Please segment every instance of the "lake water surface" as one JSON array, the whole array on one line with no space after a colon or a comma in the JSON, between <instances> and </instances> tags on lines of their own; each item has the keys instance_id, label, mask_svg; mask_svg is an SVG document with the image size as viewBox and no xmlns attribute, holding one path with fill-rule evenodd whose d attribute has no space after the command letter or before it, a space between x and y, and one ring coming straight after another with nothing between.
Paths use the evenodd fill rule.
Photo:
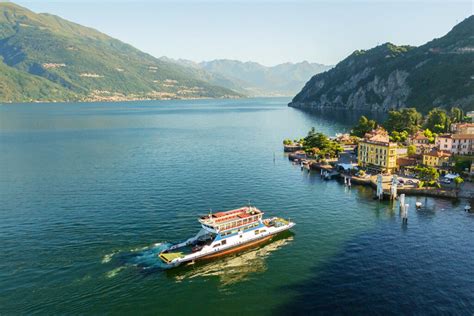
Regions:
<instances>
[{"instance_id":1,"label":"lake water surface","mask_svg":"<svg viewBox=\"0 0 474 316\"><path fill-rule=\"evenodd\" d=\"M427 206L420 211L410 210L408 226L403 226L394 204L373 201L371 188L355 187L349 190L336 181L323 182L316 173L308 173L291 164L282 152L282 138L304 136L310 127L332 135L349 129L357 117L337 114L322 117L286 107L287 98L265 99L173 101L113 103L1 105L0 113L0 314L75 314L124 313L193 315L218 314L272 315L277 314L429 314L438 313L472 315L474 311L474 215L462 211L466 202L427 198L408 198L406 202L413 206L417 199ZM250 202L271 216L289 217L297 223L292 232L262 247L205 264L166 271L155 256L166 243L188 238L199 230L197 217L208 212L236 208Z\"/></svg>"}]
</instances>

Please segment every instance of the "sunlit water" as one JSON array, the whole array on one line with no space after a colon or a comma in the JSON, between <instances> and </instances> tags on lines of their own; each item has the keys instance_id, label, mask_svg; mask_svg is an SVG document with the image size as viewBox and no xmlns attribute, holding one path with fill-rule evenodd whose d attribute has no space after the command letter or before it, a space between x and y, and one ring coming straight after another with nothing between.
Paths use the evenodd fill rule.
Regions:
<instances>
[{"instance_id":1,"label":"sunlit water","mask_svg":"<svg viewBox=\"0 0 474 316\"><path fill-rule=\"evenodd\" d=\"M289 162L281 148L282 138L303 136L311 126L329 134L347 130L356 117L336 114L323 117L286 107L287 99L247 99L243 100L177 101L125 103L2 105L0 111L0 314L25 313L69 314L74 313L207 314L279 314L338 313L342 314L391 313L427 314L431 313L470 314L474 313L474 216L463 211L464 201L417 198L407 198L411 206L417 199L426 205L421 211L410 210L408 226L402 226L395 204L372 201L373 190L363 187L346 188L336 181L325 182L316 174L304 172ZM199 228L196 218L210 210L224 210L244 205L250 202L270 215L289 217L297 223L292 232L256 249L207 263L175 269L165 269L156 256L168 243L191 237Z\"/></svg>"}]
</instances>

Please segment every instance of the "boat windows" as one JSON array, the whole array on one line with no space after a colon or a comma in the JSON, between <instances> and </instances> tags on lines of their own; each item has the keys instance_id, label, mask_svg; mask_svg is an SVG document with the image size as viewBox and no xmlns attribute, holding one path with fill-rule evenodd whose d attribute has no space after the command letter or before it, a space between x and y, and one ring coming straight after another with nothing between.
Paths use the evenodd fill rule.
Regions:
<instances>
[{"instance_id":1,"label":"boat windows","mask_svg":"<svg viewBox=\"0 0 474 316\"><path fill-rule=\"evenodd\" d=\"M223 245L225 245L227 241L226 240L222 240L221 243Z\"/></svg>"},{"instance_id":2,"label":"boat windows","mask_svg":"<svg viewBox=\"0 0 474 316\"><path fill-rule=\"evenodd\" d=\"M214 245L213 248L219 247L220 245L220 243L218 243Z\"/></svg>"},{"instance_id":3,"label":"boat windows","mask_svg":"<svg viewBox=\"0 0 474 316\"><path fill-rule=\"evenodd\" d=\"M255 235L259 234L259 230L257 230L259 229L255 230Z\"/></svg>"}]
</instances>

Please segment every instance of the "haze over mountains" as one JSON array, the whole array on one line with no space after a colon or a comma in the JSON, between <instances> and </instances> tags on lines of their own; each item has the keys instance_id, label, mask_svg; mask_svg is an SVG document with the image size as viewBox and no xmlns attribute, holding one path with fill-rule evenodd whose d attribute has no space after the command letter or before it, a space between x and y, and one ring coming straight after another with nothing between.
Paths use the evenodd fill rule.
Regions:
<instances>
[{"instance_id":1,"label":"haze over mountains","mask_svg":"<svg viewBox=\"0 0 474 316\"><path fill-rule=\"evenodd\" d=\"M389 43L384 44L368 50L358 50L339 63L332 69L324 73L315 75L294 98L289 105L293 107L325 110L346 109L386 111L392 109L407 107L414 107L424 112L435 107L446 107L458 106L468 110L474 110L474 16L470 16L454 27L451 31L441 38L435 39L419 47L405 46L399 46Z\"/></svg>"},{"instance_id":2,"label":"haze over mountains","mask_svg":"<svg viewBox=\"0 0 474 316\"><path fill-rule=\"evenodd\" d=\"M111 101L145 99L210 98L277 95L292 95L297 92L298 88L320 69L327 69L309 63L287 64L275 67L265 67L255 63L242 63L234 61L217 61L201 64L154 57L96 30L73 23L56 16L44 13L38 14L15 4L2 2L0 6L0 74L2 78L0 82L0 102L58 101Z\"/></svg>"}]
</instances>

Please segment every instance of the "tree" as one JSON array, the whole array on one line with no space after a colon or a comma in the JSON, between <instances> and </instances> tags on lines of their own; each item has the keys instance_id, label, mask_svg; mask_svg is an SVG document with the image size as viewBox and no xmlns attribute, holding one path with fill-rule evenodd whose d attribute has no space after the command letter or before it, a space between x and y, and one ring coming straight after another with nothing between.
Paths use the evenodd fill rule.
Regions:
<instances>
[{"instance_id":1,"label":"tree","mask_svg":"<svg viewBox=\"0 0 474 316\"><path fill-rule=\"evenodd\" d=\"M439 108L435 108L428 113L425 124L425 128L430 129L432 132L439 133L447 132L449 130L450 120L448 116L445 111Z\"/></svg>"},{"instance_id":2,"label":"tree","mask_svg":"<svg viewBox=\"0 0 474 316\"><path fill-rule=\"evenodd\" d=\"M316 148L318 150L317 154L320 156L326 157L328 158L337 156L340 152L344 151L342 147L338 142L330 140L327 136L322 133L316 132L314 127L308 132L308 136L304 140L304 146L306 151L312 150Z\"/></svg>"},{"instance_id":3,"label":"tree","mask_svg":"<svg viewBox=\"0 0 474 316\"><path fill-rule=\"evenodd\" d=\"M408 132L406 131L399 132L397 131L393 131L390 136L390 140L393 142L404 142L407 140L408 136Z\"/></svg>"},{"instance_id":4,"label":"tree","mask_svg":"<svg viewBox=\"0 0 474 316\"><path fill-rule=\"evenodd\" d=\"M375 120L370 120L365 116L361 116L357 125L353 127L350 134L353 136L362 137L367 133L377 128L377 124Z\"/></svg>"},{"instance_id":5,"label":"tree","mask_svg":"<svg viewBox=\"0 0 474 316\"><path fill-rule=\"evenodd\" d=\"M434 143L436 134L433 134L430 129L425 129L424 132L424 136L427 137L430 143Z\"/></svg>"},{"instance_id":6,"label":"tree","mask_svg":"<svg viewBox=\"0 0 474 316\"><path fill-rule=\"evenodd\" d=\"M415 145L411 145L407 147L407 152L408 156L412 156L416 154L416 147Z\"/></svg>"},{"instance_id":7,"label":"tree","mask_svg":"<svg viewBox=\"0 0 474 316\"><path fill-rule=\"evenodd\" d=\"M450 116L451 122L456 123L462 122L464 119L464 114L463 110L457 107L452 107L450 111Z\"/></svg>"},{"instance_id":8,"label":"tree","mask_svg":"<svg viewBox=\"0 0 474 316\"><path fill-rule=\"evenodd\" d=\"M414 108L406 108L398 111L396 110L390 111L387 119L383 124L386 130L390 132L396 131L397 132L406 132L411 135L418 131L420 125L422 120L422 115Z\"/></svg>"},{"instance_id":9,"label":"tree","mask_svg":"<svg viewBox=\"0 0 474 316\"><path fill-rule=\"evenodd\" d=\"M460 177L459 176L455 178L454 177L454 182L456 186L456 188L458 188L460 184L461 184L465 181Z\"/></svg>"},{"instance_id":10,"label":"tree","mask_svg":"<svg viewBox=\"0 0 474 316\"><path fill-rule=\"evenodd\" d=\"M422 180L427 181L429 182L437 180L439 178L439 174L437 170L434 168L429 166L429 167L418 166L414 169L416 173L417 171L418 177Z\"/></svg>"}]
</instances>

